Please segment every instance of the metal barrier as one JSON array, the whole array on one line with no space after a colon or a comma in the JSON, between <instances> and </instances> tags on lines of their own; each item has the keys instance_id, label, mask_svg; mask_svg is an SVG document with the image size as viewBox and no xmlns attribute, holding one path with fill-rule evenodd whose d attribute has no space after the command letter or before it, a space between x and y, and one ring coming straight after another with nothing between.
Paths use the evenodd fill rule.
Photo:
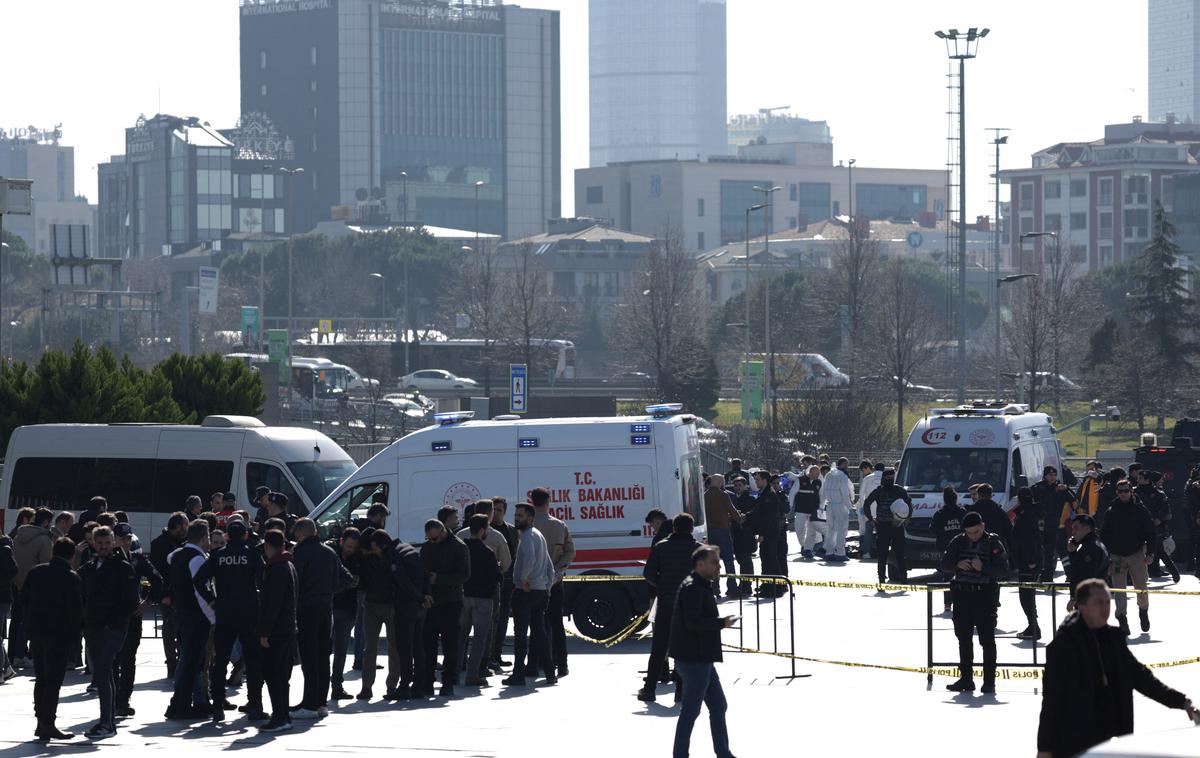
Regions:
<instances>
[{"instance_id":1,"label":"metal barrier","mask_svg":"<svg viewBox=\"0 0 1200 758\"><path fill-rule=\"evenodd\" d=\"M785 655L779 648L778 603L781 593L772 591L767 593L771 603L772 629L772 650L764 650L762 646L762 602L754 602L756 640L754 649L747 648L745 644L745 632L743 623L738 625L739 641L736 652L767 653L788 658L790 674L774 677L778 679L792 679L808 677L810 674L796 674L795 627L795 592L792 584L787 577L776 575L754 575L722 574L721 578L726 579L730 578L738 580L742 590L752 585L751 593L763 599L762 588L781 588L786 591L788 612L788 650ZM739 619L744 619L744 602L749 594L743 591L738 593L738 611Z\"/></svg>"},{"instance_id":2,"label":"metal barrier","mask_svg":"<svg viewBox=\"0 0 1200 758\"><path fill-rule=\"evenodd\" d=\"M930 583L925 585L927 614L927 683L932 686L935 667L957 667L959 662L934 661L934 644L933 631L934 608L933 597L935 593L950 592L950 583ZM1062 589L1070 590L1070 585L1063 583L1047 583L1037 592L1049 590L1051 610L1051 630L1057 630L1057 590ZM1038 662L1038 641L1034 640L1032 646L1032 663L1005 662L997 661L996 668L1043 668L1044 662ZM1023 587L1021 582L998 583L1000 588L1011 587Z\"/></svg>"}]
</instances>

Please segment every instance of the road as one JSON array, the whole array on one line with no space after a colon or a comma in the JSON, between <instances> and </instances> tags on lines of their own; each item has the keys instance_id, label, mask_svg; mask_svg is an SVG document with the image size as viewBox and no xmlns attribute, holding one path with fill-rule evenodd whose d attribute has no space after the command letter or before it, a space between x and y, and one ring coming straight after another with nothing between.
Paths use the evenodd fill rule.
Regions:
<instances>
[{"instance_id":1,"label":"road","mask_svg":"<svg viewBox=\"0 0 1200 758\"><path fill-rule=\"evenodd\" d=\"M554 687L506 688L498 684L482 690L460 687L460 698L391 706L381 701L341 703L326 719L271 738L239 718L219 726L164 724L160 718L169 697L157 640L144 640L140 655L139 682L133 703L137 711L104 746L144 754L192 754L200 751L254 749L255 754L304 753L476 756L667 756L670 749L677 710L666 687L659 687L659 702L647 706L634 698L649 647L648 640L636 638L609 649L571 641L571 673ZM1037 680L1001 679L996 696L954 695L943 690L950 679L939 675L929 689L924 674L814 662L796 664L806 679L776 679L789 672L789 661L766 655L729 652L719 669L728 697L732 750L742 757L774 755L782 748L816 754L961 756L966 750L977 756L1033 756L1040 699ZM871 590L798 588L794 636L798 655L852 663L919 668L925 664L925 596L921 591L876 596ZM1160 662L1200 655L1191 627L1200 598L1154 596L1152 603L1153 634L1133 637L1132 650L1145 662ZM23 675L0 687L0 754L7 756L62 754L92 750L83 739L49 749L26 740L32 739L31 678ZM1138 731L1178 747L1178 755L1196 755L1200 737L1182 715L1135 695ZM779 605L773 621L770 603L743 605L743 638L750 647L759 638L769 648L775 629L786 649L789 629L786 605ZM79 673L68 676L58 726L81 733L97 719L97 700L84 692L86 679ZM1001 661L1029 661L1030 647L1011 638L1024 625L1015 597L1005 594L1000 613ZM814 563L790 563L793 578L871 582L875 567L854 562L840 567ZM1200 697L1200 664L1158 670L1158 675L1172 686ZM935 618L935 650L943 661L956 656L949 618ZM695 728L693 755L712 756L706 717L702 715ZM1187 576L1179 588L1200 591L1200 582ZM292 676L294 703L299 701L300 672ZM351 673L346 689L357 692L357 672ZM739 631L726 631L726 642L738 644ZM737 601L725 601L722 609L737 614Z\"/></svg>"}]
</instances>

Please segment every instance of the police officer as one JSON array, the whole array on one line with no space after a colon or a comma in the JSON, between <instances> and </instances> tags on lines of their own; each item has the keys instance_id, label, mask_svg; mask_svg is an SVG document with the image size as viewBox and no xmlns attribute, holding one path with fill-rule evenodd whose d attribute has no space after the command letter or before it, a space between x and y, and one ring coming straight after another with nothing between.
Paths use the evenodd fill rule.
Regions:
<instances>
[{"instance_id":1,"label":"police officer","mask_svg":"<svg viewBox=\"0 0 1200 758\"><path fill-rule=\"evenodd\" d=\"M209 678L213 722L223 722L228 704L226 700L226 674L234 641L240 642L245 665L247 681L247 718L253 721L268 718L262 707L262 689L263 679L260 661L261 648L255 632L259 600L258 591L264 568L263 554L246 543L248 528L241 519L233 519L228 526L228 539L224 546L212 552L194 577L194 584L205 586L211 579L215 585L216 603L216 622L213 634L213 653Z\"/></svg>"},{"instance_id":2,"label":"police officer","mask_svg":"<svg viewBox=\"0 0 1200 758\"><path fill-rule=\"evenodd\" d=\"M1071 588L1072 599L1080 583L1089 578L1106 579L1108 574L1110 559L1107 549L1099 539L1094 518L1086 514L1078 514L1071 522L1072 537L1068 545L1068 550L1071 554L1068 576ZM1068 603L1068 611L1074 610L1074 599Z\"/></svg>"},{"instance_id":3,"label":"police officer","mask_svg":"<svg viewBox=\"0 0 1200 758\"><path fill-rule=\"evenodd\" d=\"M1028 487L1021 487L1017 493L1016 520L1013 527L1011 542L1011 561L1017 572L1019 583L1036 583L1039 579L1043 557L1043 539L1044 519ZM1041 635L1036 608L1036 590L1022 587L1018 592L1020 604L1027 619L1027 629L1016 635L1019 640L1039 640Z\"/></svg>"},{"instance_id":4,"label":"police officer","mask_svg":"<svg viewBox=\"0 0 1200 758\"><path fill-rule=\"evenodd\" d=\"M1192 570L1196 575L1200 577L1200 465L1192 467L1185 490L1187 522L1191 552Z\"/></svg>"},{"instance_id":5,"label":"police officer","mask_svg":"<svg viewBox=\"0 0 1200 758\"><path fill-rule=\"evenodd\" d=\"M983 519L978 513L968 512L962 521L964 533L954 538L943 555L941 570L953 573L951 588L953 596L953 623L959 646L960 678L946 687L953 692L972 692L975 688L973 680L973 636L977 629L984 656L984 680L981 691L986 694L995 693L996 647L995 639L996 615L995 594L999 581L1007 573L1008 561L1004 546L999 537L985 531Z\"/></svg>"},{"instance_id":6,"label":"police officer","mask_svg":"<svg viewBox=\"0 0 1200 758\"><path fill-rule=\"evenodd\" d=\"M130 704L136 673L136 657L142 633L143 611L148 602L159 602L163 595L164 581L149 557L140 551L133 552L133 531L128 523L118 523L114 529L118 545L127 556L138 584L140 603L136 611L131 617L124 643L118 655L114 669L114 679L116 690L116 701L115 714L119 719L136 715Z\"/></svg>"},{"instance_id":7,"label":"police officer","mask_svg":"<svg viewBox=\"0 0 1200 758\"><path fill-rule=\"evenodd\" d=\"M902 500L907 503L911 515L912 501L906 489L895 483L895 468L884 468L880 484L868 497L863 506L875 529L875 546L877 558L877 574L879 583L884 583L887 578L887 572L889 549L894 555L897 571L891 578L893 582L903 583L907 581L907 572L905 555L906 539L903 520L894 518L892 508L893 504Z\"/></svg>"}]
</instances>

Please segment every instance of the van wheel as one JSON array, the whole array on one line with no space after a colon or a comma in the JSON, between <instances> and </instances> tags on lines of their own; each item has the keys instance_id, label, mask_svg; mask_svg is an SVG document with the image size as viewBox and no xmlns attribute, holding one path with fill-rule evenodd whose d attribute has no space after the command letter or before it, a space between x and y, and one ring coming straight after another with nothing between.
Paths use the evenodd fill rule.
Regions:
<instances>
[{"instance_id":1,"label":"van wheel","mask_svg":"<svg viewBox=\"0 0 1200 758\"><path fill-rule=\"evenodd\" d=\"M594 639L605 639L614 635L628 625L634 616L632 601L624 591L615 587L592 586L584 588L577 596L571 610L572 619L579 632Z\"/></svg>"}]
</instances>

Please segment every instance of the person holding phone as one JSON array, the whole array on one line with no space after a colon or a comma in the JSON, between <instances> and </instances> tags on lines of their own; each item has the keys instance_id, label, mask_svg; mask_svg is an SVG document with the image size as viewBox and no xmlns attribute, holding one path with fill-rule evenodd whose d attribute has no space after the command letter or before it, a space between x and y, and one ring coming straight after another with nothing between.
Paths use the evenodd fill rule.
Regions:
<instances>
[{"instance_id":1,"label":"person holding phone","mask_svg":"<svg viewBox=\"0 0 1200 758\"><path fill-rule=\"evenodd\" d=\"M692 554L692 572L681 584L675 599L670 636L670 652L675 661L675 667L683 682L682 702L676 728L673 752L674 758L686 758L689 753L691 734L702 704L708 707L714 752L718 758L731 758L726 718L727 704L715 665L722 660L721 631L734 626L739 618L735 616L720 617L714 594L714 587L720 576L721 564L719 548L713 545L701 545Z\"/></svg>"}]
</instances>

